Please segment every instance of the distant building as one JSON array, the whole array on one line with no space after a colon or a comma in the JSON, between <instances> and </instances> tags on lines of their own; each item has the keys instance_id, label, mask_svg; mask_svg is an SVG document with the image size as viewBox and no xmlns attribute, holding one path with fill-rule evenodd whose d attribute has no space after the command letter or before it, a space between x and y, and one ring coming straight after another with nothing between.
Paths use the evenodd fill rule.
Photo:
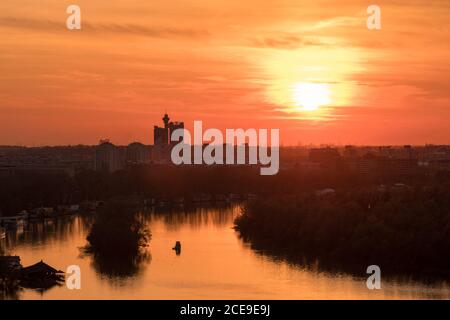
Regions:
<instances>
[{"instance_id":1,"label":"distant building","mask_svg":"<svg viewBox=\"0 0 450 320\"><path fill-rule=\"evenodd\" d=\"M382 157L388 158L392 158L394 153L392 146L380 146L378 149L378 154Z\"/></svg>"},{"instance_id":2,"label":"distant building","mask_svg":"<svg viewBox=\"0 0 450 320\"><path fill-rule=\"evenodd\" d=\"M170 152L172 146L180 141L172 141L171 136L174 131L178 129L184 129L184 122L171 122L167 112L162 119L165 127L154 126L154 146L152 154L152 160L157 163L169 163L170 159ZM183 140L183 137L180 138Z\"/></svg>"},{"instance_id":3,"label":"distant building","mask_svg":"<svg viewBox=\"0 0 450 320\"><path fill-rule=\"evenodd\" d=\"M351 159L357 158L358 156L358 152L356 147L351 145L346 145L344 148L343 152L343 156L346 158Z\"/></svg>"},{"instance_id":4,"label":"distant building","mask_svg":"<svg viewBox=\"0 0 450 320\"><path fill-rule=\"evenodd\" d=\"M425 164L427 166L434 169L445 170L450 170L450 160L448 159L439 159L435 160L431 160Z\"/></svg>"},{"instance_id":5,"label":"distant building","mask_svg":"<svg viewBox=\"0 0 450 320\"><path fill-rule=\"evenodd\" d=\"M184 129L184 122L170 122L169 125L169 143L173 145L174 144L176 144L180 141L174 141L171 139L171 135L175 130L180 129ZM183 140L183 136L182 136L180 140Z\"/></svg>"},{"instance_id":6,"label":"distant building","mask_svg":"<svg viewBox=\"0 0 450 320\"><path fill-rule=\"evenodd\" d=\"M95 170L100 171L114 172L118 170L122 169L123 165L120 149L107 140L101 140L99 144L96 148L95 155Z\"/></svg>"},{"instance_id":7,"label":"distant building","mask_svg":"<svg viewBox=\"0 0 450 320\"><path fill-rule=\"evenodd\" d=\"M321 168L327 170L337 170L340 166L342 160L337 148L326 147L324 148L312 148L309 153L309 160L314 163L319 163Z\"/></svg>"},{"instance_id":8,"label":"distant building","mask_svg":"<svg viewBox=\"0 0 450 320\"><path fill-rule=\"evenodd\" d=\"M184 122L170 122L170 118L169 117L166 113L162 119L164 124L164 127L162 127L154 126L154 145L167 145L172 143L176 143L179 141L172 141L171 139L171 135L175 130L180 129L184 129Z\"/></svg>"},{"instance_id":9,"label":"distant building","mask_svg":"<svg viewBox=\"0 0 450 320\"><path fill-rule=\"evenodd\" d=\"M405 145L403 148L403 156L402 158L408 159L412 159L413 157L413 149L411 145Z\"/></svg>"},{"instance_id":10,"label":"distant building","mask_svg":"<svg viewBox=\"0 0 450 320\"><path fill-rule=\"evenodd\" d=\"M54 173L59 173L66 174L72 178L75 174L75 168L67 165L49 164L47 165L38 163L40 164L24 164L5 166L0 166L0 174L6 174L8 175L13 174L30 172L35 173L49 174Z\"/></svg>"},{"instance_id":11,"label":"distant building","mask_svg":"<svg viewBox=\"0 0 450 320\"><path fill-rule=\"evenodd\" d=\"M73 176L78 170L87 169L93 169L95 148L88 146L68 146L46 147L0 147L0 174L14 174L20 172L58 173L66 174Z\"/></svg>"},{"instance_id":12,"label":"distant building","mask_svg":"<svg viewBox=\"0 0 450 320\"><path fill-rule=\"evenodd\" d=\"M164 123L164 127L162 127L154 126L154 144L155 146L160 145L167 145L169 140L169 121L170 119L166 113L162 119Z\"/></svg>"},{"instance_id":13,"label":"distant building","mask_svg":"<svg viewBox=\"0 0 450 320\"><path fill-rule=\"evenodd\" d=\"M150 147L138 142L134 142L130 144L129 144L126 149L126 160L127 164L146 164L150 163L151 158L151 154Z\"/></svg>"},{"instance_id":14,"label":"distant building","mask_svg":"<svg viewBox=\"0 0 450 320\"><path fill-rule=\"evenodd\" d=\"M309 157L310 161L315 162L321 162L319 163L325 162L334 161L340 158L340 154L336 148L326 147L324 148L313 148L310 150Z\"/></svg>"},{"instance_id":15,"label":"distant building","mask_svg":"<svg viewBox=\"0 0 450 320\"><path fill-rule=\"evenodd\" d=\"M358 163L358 168L359 174L366 175L372 174L376 173L379 168L379 160L377 156L370 152L369 152L362 156Z\"/></svg>"},{"instance_id":16,"label":"distant building","mask_svg":"<svg viewBox=\"0 0 450 320\"><path fill-rule=\"evenodd\" d=\"M380 157L377 161L377 174L388 176L410 175L418 172L419 166L419 160L412 158L413 159L405 158L392 158Z\"/></svg>"}]
</instances>

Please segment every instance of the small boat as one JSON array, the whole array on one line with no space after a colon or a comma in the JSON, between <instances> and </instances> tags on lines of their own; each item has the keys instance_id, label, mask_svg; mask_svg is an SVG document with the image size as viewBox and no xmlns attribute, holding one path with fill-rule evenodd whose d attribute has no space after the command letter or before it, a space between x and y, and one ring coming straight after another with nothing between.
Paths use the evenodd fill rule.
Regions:
<instances>
[{"instance_id":1,"label":"small boat","mask_svg":"<svg viewBox=\"0 0 450 320\"><path fill-rule=\"evenodd\" d=\"M175 250L177 255L179 255L181 251L181 243L180 241L176 241L176 243L174 247L171 249Z\"/></svg>"}]
</instances>

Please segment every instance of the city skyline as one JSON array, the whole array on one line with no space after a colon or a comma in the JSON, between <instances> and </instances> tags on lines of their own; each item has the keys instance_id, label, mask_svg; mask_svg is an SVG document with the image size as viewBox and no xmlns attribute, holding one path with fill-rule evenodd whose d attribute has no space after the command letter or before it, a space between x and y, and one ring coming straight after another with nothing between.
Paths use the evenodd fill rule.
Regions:
<instances>
[{"instance_id":1,"label":"city skyline","mask_svg":"<svg viewBox=\"0 0 450 320\"><path fill-rule=\"evenodd\" d=\"M150 3L146 1L115 1L114 6L106 1L77 1L82 15L82 30L66 30L67 3L51 0L43 4L23 0L0 4L0 29L3 35L0 41L0 145L23 145L27 146L93 144L106 137L120 145L133 141L152 142L152 124L157 123L165 110L185 122L186 128L191 130L194 120L202 120L206 126L223 130L227 128L279 128L281 145L310 144L401 145L448 144L450 135L450 93L448 55L448 35L450 4L446 1L403 3L380 3L382 30L367 30L367 2L354 0L337 3L327 1L312 4L306 1L283 0L271 3L206 0L169 3Z\"/></svg>"}]
</instances>

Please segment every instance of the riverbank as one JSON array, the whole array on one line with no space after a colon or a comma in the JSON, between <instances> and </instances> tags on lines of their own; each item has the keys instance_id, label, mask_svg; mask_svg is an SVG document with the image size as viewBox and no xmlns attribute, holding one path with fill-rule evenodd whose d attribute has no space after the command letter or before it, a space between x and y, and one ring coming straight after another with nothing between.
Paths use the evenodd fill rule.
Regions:
<instances>
[{"instance_id":1,"label":"riverbank","mask_svg":"<svg viewBox=\"0 0 450 320\"><path fill-rule=\"evenodd\" d=\"M364 269L371 264L379 265L385 273L419 274L425 276L436 276L450 278L450 189L446 183L437 185L419 187L395 186L382 188L337 190L335 193L322 195L310 193L286 197L273 197L250 202L245 207L242 214L235 220L235 228L244 240L256 247L266 249L289 257L293 260L306 257L310 260L319 259L324 265L341 266L343 270Z\"/></svg>"}]
</instances>

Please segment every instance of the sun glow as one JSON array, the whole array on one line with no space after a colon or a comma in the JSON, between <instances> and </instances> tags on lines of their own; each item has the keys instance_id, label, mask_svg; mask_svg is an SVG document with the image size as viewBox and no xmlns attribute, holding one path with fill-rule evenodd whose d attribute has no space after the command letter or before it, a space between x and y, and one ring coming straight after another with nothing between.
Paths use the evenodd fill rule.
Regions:
<instances>
[{"instance_id":1,"label":"sun glow","mask_svg":"<svg viewBox=\"0 0 450 320\"><path fill-rule=\"evenodd\" d=\"M330 95L330 89L328 84L314 83L295 83L292 87L292 99L296 107L298 107L300 111L312 111L317 110L321 106L327 105L331 102Z\"/></svg>"},{"instance_id":2,"label":"sun glow","mask_svg":"<svg viewBox=\"0 0 450 320\"><path fill-rule=\"evenodd\" d=\"M337 109L350 105L355 104L355 95L361 88L348 80L353 74L365 71L360 65L359 51L333 47L325 49L315 46L308 46L297 50L274 50L264 53L258 61L266 77L266 101L275 106L275 110L286 115L279 115L291 118L315 121L331 121L339 118Z\"/></svg>"}]
</instances>

